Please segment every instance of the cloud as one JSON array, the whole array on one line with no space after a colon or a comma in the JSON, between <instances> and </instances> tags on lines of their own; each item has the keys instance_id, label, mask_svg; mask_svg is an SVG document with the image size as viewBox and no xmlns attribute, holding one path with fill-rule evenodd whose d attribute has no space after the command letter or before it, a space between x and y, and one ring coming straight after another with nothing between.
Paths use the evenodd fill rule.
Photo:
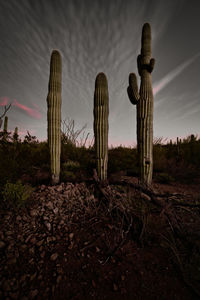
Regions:
<instances>
[{"instance_id":1,"label":"cloud","mask_svg":"<svg viewBox=\"0 0 200 300\"><path fill-rule=\"evenodd\" d=\"M15 99L14 100L12 103L12 105L16 106L24 111L30 116L36 119L41 119L41 115L39 111L35 109L33 109L21 104Z\"/></svg>"},{"instance_id":2,"label":"cloud","mask_svg":"<svg viewBox=\"0 0 200 300\"><path fill-rule=\"evenodd\" d=\"M0 100L0 106L6 106L8 104L9 100L7 97L1 97Z\"/></svg>"},{"instance_id":3,"label":"cloud","mask_svg":"<svg viewBox=\"0 0 200 300\"><path fill-rule=\"evenodd\" d=\"M37 119L41 119L41 113L39 111L39 106L34 104L32 105L36 108L33 108L33 109L27 106L20 103L15 99L13 100L15 101L10 101L12 100L7 97L0 97L0 106L5 106L9 104L10 103L13 105L11 106L15 106L26 112L27 114L33 118Z\"/></svg>"},{"instance_id":4,"label":"cloud","mask_svg":"<svg viewBox=\"0 0 200 300\"><path fill-rule=\"evenodd\" d=\"M153 89L154 96L160 92L163 89L175 78L180 74L190 65L198 58L200 57L200 53L198 53L183 63L181 64L177 67L171 71L160 80L154 84Z\"/></svg>"}]
</instances>

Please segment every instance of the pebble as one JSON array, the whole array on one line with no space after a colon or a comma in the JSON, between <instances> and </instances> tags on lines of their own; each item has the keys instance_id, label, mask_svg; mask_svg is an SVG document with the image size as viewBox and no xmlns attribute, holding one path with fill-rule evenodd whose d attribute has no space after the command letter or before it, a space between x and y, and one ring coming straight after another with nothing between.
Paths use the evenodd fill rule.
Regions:
<instances>
[{"instance_id":1,"label":"pebble","mask_svg":"<svg viewBox=\"0 0 200 300\"><path fill-rule=\"evenodd\" d=\"M45 225L48 230L51 231L51 224L49 222L45 222Z\"/></svg>"},{"instance_id":2,"label":"pebble","mask_svg":"<svg viewBox=\"0 0 200 300\"><path fill-rule=\"evenodd\" d=\"M43 244L44 240L43 238L42 240L38 241L36 245L39 247Z\"/></svg>"},{"instance_id":3,"label":"pebble","mask_svg":"<svg viewBox=\"0 0 200 300\"><path fill-rule=\"evenodd\" d=\"M70 233L69 236L70 239L73 239L74 235L74 233Z\"/></svg>"},{"instance_id":4,"label":"pebble","mask_svg":"<svg viewBox=\"0 0 200 300\"><path fill-rule=\"evenodd\" d=\"M12 265L16 264L16 260L17 262L16 258L13 258L9 259L7 263L9 264L7 265Z\"/></svg>"},{"instance_id":5,"label":"pebble","mask_svg":"<svg viewBox=\"0 0 200 300\"><path fill-rule=\"evenodd\" d=\"M0 249L1 249L5 248L6 244L2 241L0 241Z\"/></svg>"},{"instance_id":6,"label":"pebble","mask_svg":"<svg viewBox=\"0 0 200 300\"><path fill-rule=\"evenodd\" d=\"M31 244L35 244L37 240L36 239L34 236L30 241Z\"/></svg>"},{"instance_id":7,"label":"pebble","mask_svg":"<svg viewBox=\"0 0 200 300\"><path fill-rule=\"evenodd\" d=\"M147 201L151 201L151 197L146 194L142 193L141 194L141 198Z\"/></svg>"},{"instance_id":8,"label":"pebble","mask_svg":"<svg viewBox=\"0 0 200 300\"><path fill-rule=\"evenodd\" d=\"M33 290L29 293L29 297L30 299L34 299L38 294L38 290L36 289L34 290Z\"/></svg>"},{"instance_id":9,"label":"pebble","mask_svg":"<svg viewBox=\"0 0 200 300\"><path fill-rule=\"evenodd\" d=\"M30 216L33 217L37 216L38 214L37 210L34 210L34 209L30 211Z\"/></svg>"},{"instance_id":10,"label":"pebble","mask_svg":"<svg viewBox=\"0 0 200 300\"><path fill-rule=\"evenodd\" d=\"M58 255L58 253L55 253L51 255L50 259L51 261L55 261L57 259Z\"/></svg>"},{"instance_id":11,"label":"pebble","mask_svg":"<svg viewBox=\"0 0 200 300\"><path fill-rule=\"evenodd\" d=\"M56 282L57 282L58 285L62 279L62 276L60 274L57 278Z\"/></svg>"}]
</instances>

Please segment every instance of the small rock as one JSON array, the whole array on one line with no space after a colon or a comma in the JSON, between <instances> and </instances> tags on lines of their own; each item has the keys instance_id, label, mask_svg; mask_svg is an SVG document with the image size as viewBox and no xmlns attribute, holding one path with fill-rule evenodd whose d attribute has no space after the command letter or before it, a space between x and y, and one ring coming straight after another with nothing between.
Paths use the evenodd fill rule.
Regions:
<instances>
[{"instance_id":1,"label":"small rock","mask_svg":"<svg viewBox=\"0 0 200 300\"><path fill-rule=\"evenodd\" d=\"M35 251L34 247L33 247L29 249L29 253L32 255L36 254L35 253Z\"/></svg>"},{"instance_id":2,"label":"small rock","mask_svg":"<svg viewBox=\"0 0 200 300\"><path fill-rule=\"evenodd\" d=\"M145 199L143 200L151 201L151 197L146 194L142 193L141 194L141 198Z\"/></svg>"},{"instance_id":3,"label":"small rock","mask_svg":"<svg viewBox=\"0 0 200 300\"><path fill-rule=\"evenodd\" d=\"M63 269L60 267L57 268L57 273L59 274L63 274Z\"/></svg>"},{"instance_id":4,"label":"small rock","mask_svg":"<svg viewBox=\"0 0 200 300\"><path fill-rule=\"evenodd\" d=\"M74 235L74 233L70 233L69 236L70 239L73 239Z\"/></svg>"},{"instance_id":5,"label":"small rock","mask_svg":"<svg viewBox=\"0 0 200 300\"><path fill-rule=\"evenodd\" d=\"M55 253L51 255L50 259L51 261L55 261L57 259L58 255L59 254Z\"/></svg>"},{"instance_id":6,"label":"small rock","mask_svg":"<svg viewBox=\"0 0 200 300\"><path fill-rule=\"evenodd\" d=\"M38 241L36 245L39 247L43 244L44 240L43 238L41 241L40 239L39 243Z\"/></svg>"},{"instance_id":7,"label":"small rock","mask_svg":"<svg viewBox=\"0 0 200 300\"><path fill-rule=\"evenodd\" d=\"M62 191L63 188L62 183L61 185L57 186L56 190L59 192Z\"/></svg>"},{"instance_id":8,"label":"small rock","mask_svg":"<svg viewBox=\"0 0 200 300\"><path fill-rule=\"evenodd\" d=\"M0 241L0 249L3 249L6 245L3 241Z\"/></svg>"},{"instance_id":9,"label":"small rock","mask_svg":"<svg viewBox=\"0 0 200 300\"><path fill-rule=\"evenodd\" d=\"M22 275L20 279L20 283L24 282L26 280L27 276L27 274L23 274L25 275Z\"/></svg>"},{"instance_id":10,"label":"small rock","mask_svg":"<svg viewBox=\"0 0 200 300\"><path fill-rule=\"evenodd\" d=\"M10 293L10 294L11 299L15 299L13 300L17 299L16 300L20 298L18 298L19 296L19 292L14 292L16 293Z\"/></svg>"},{"instance_id":11,"label":"small rock","mask_svg":"<svg viewBox=\"0 0 200 300\"><path fill-rule=\"evenodd\" d=\"M57 278L56 282L57 282L58 285L62 279L62 276L60 274Z\"/></svg>"},{"instance_id":12,"label":"small rock","mask_svg":"<svg viewBox=\"0 0 200 300\"><path fill-rule=\"evenodd\" d=\"M26 238L25 243L28 243L29 239L30 240L32 236L32 234L30 235Z\"/></svg>"},{"instance_id":13,"label":"small rock","mask_svg":"<svg viewBox=\"0 0 200 300\"><path fill-rule=\"evenodd\" d=\"M30 216L33 217L37 216L38 214L37 210L33 209L31 210L30 211Z\"/></svg>"},{"instance_id":14,"label":"small rock","mask_svg":"<svg viewBox=\"0 0 200 300\"><path fill-rule=\"evenodd\" d=\"M36 278L37 274L37 272L36 272L30 277L30 281L32 281Z\"/></svg>"},{"instance_id":15,"label":"small rock","mask_svg":"<svg viewBox=\"0 0 200 300\"><path fill-rule=\"evenodd\" d=\"M46 207L52 210L53 210L54 206L53 208L53 203L49 201L46 205Z\"/></svg>"},{"instance_id":16,"label":"small rock","mask_svg":"<svg viewBox=\"0 0 200 300\"><path fill-rule=\"evenodd\" d=\"M38 290L36 289L34 290L33 290L29 293L29 297L30 299L34 299L38 294Z\"/></svg>"},{"instance_id":17,"label":"small rock","mask_svg":"<svg viewBox=\"0 0 200 300\"><path fill-rule=\"evenodd\" d=\"M41 191L45 189L47 187L45 185L41 185L40 189Z\"/></svg>"},{"instance_id":18,"label":"small rock","mask_svg":"<svg viewBox=\"0 0 200 300\"><path fill-rule=\"evenodd\" d=\"M30 265L34 264L34 258L32 258L29 260L29 264L32 264Z\"/></svg>"},{"instance_id":19,"label":"small rock","mask_svg":"<svg viewBox=\"0 0 200 300\"><path fill-rule=\"evenodd\" d=\"M12 235L12 231L7 231L5 234L8 236Z\"/></svg>"},{"instance_id":20,"label":"small rock","mask_svg":"<svg viewBox=\"0 0 200 300\"><path fill-rule=\"evenodd\" d=\"M57 214L59 210L58 210L57 206L55 209L53 209L54 214Z\"/></svg>"},{"instance_id":21,"label":"small rock","mask_svg":"<svg viewBox=\"0 0 200 300\"><path fill-rule=\"evenodd\" d=\"M92 280L92 284L94 288L96 288L96 284L94 280Z\"/></svg>"},{"instance_id":22,"label":"small rock","mask_svg":"<svg viewBox=\"0 0 200 300\"><path fill-rule=\"evenodd\" d=\"M16 258L12 258L8 260L7 264L12 265L16 264L16 260L17 262Z\"/></svg>"},{"instance_id":23,"label":"small rock","mask_svg":"<svg viewBox=\"0 0 200 300\"><path fill-rule=\"evenodd\" d=\"M44 251L40 254L41 258L44 258L45 254L45 251Z\"/></svg>"},{"instance_id":24,"label":"small rock","mask_svg":"<svg viewBox=\"0 0 200 300\"><path fill-rule=\"evenodd\" d=\"M36 239L34 236L30 241L31 244L35 244L37 240Z\"/></svg>"},{"instance_id":25,"label":"small rock","mask_svg":"<svg viewBox=\"0 0 200 300\"><path fill-rule=\"evenodd\" d=\"M123 275L121 275L121 280L124 281L125 280L125 276Z\"/></svg>"},{"instance_id":26,"label":"small rock","mask_svg":"<svg viewBox=\"0 0 200 300\"><path fill-rule=\"evenodd\" d=\"M54 241L52 239L52 237L47 237L47 243Z\"/></svg>"},{"instance_id":27,"label":"small rock","mask_svg":"<svg viewBox=\"0 0 200 300\"><path fill-rule=\"evenodd\" d=\"M23 221L27 221L28 219L25 215L22 217Z\"/></svg>"},{"instance_id":28,"label":"small rock","mask_svg":"<svg viewBox=\"0 0 200 300\"><path fill-rule=\"evenodd\" d=\"M45 225L48 230L51 231L51 224L49 222L45 222Z\"/></svg>"}]
</instances>

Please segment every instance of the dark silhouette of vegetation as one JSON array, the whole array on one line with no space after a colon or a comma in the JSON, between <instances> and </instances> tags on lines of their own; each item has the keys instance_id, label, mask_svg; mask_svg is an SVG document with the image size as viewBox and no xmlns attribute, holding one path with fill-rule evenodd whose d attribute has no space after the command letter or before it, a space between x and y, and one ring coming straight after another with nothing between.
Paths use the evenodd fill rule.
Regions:
<instances>
[{"instance_id":1,"label":"dark silhouette of vegetation","mask_svg":"<svg viewBox=\"0 0 200 300\"><path fill-rule=\"evenodd\" d=\"M28 132L23 141L9 133L5 142L1 133L0 142L0 189L8 182L15 183L19 179L34 186L38 184L46 183L50 183L48 174L50 174L49 159L49 152L47 142L40 142ZM185 183L194 183L200 177L200 139L194 135L190 135L177 144L171 142L167 144L162 144L162 139L154 143L153 151L154 159L154 179L161 183L171 183L175 181ZM93 146L86 148L85 144L77 146L77 142L71 142L69 135L67 140L62 137L61 156L61 182L72 181L83 181L88 180L92 176L95 166L95 151ZM139 173L139 166L137 158L137 152L136 148L121 147L111 148L108 152L108 178L115 173L122 172L124 175L137 177Z\"/></svg>"}]
</instances>

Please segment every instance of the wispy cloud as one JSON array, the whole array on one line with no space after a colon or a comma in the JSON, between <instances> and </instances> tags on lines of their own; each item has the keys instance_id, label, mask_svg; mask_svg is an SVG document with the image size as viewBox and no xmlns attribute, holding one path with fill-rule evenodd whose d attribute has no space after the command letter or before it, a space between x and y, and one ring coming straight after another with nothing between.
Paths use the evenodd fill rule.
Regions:
<instances>
[{"instance_id":1,"label":"wispy cloud","mask_svg":"<svg viewBox=\"0 0 200 300\"><path fill-rule=\"evenodd\" d=\"M157 94L162 90L175 78L180 74L189 66L196 60L200 57L200 52L199 52L191 58L181 64L177 67L171 71L160 80L154 84L153 88L153 92L155 96Z\"/></svg>"},{"instance_id":2,"label":"wispy cloud","mask_svg":"<svg viewBox=\"0 0 200 300\"><path fill-rule=\"evenodd\" d=\"M9 99L6 97L0 97L0 106L5 106L9 103Z\"/></svg>"},{"instance_id":3,"label":"wispy cloud","mask_svg":"<svg viewBox=\"0 0 200 300\"><path fill-rule=\"evenodd\" d=\"M14 100L12 103L12 105L13 105L19 108L24 111L30 116L36 119L41 119L41 115L39 111L35 109L29 108L28 106L21 104L15 99Z\"/></svg>"},{"instance_id":4,"label":"wispy cloud","mask_svg":"<svg viewBox=\"0 0 200 300\"><path fill-rule=\"evenodd\" d=\"M41 119L41 113L39 111L39 106L34 104L35 108L31 108L27 106L20 103L15 99L13 101L7 97L0 97L0 106L5 106L9 104L10 103L13 105L11 106L15 106L24 111L30 116L33 118L37 119Z\"/></svg>"}]
</instances>

